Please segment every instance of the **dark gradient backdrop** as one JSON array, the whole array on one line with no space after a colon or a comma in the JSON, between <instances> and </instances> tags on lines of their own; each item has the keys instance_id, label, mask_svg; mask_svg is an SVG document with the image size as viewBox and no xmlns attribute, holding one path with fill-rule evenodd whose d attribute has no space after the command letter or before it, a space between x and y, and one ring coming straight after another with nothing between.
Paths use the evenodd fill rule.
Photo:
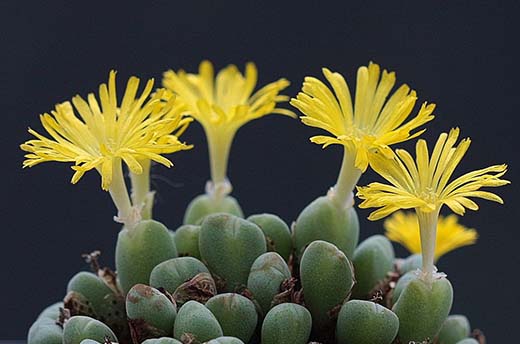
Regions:
<instances>
[{"instance_id":1,"label":"dark gradient backdrop","mask_svg":"<svg viewBox=\"0 0 520 344\"><path fill-rule=\"evenodd\" d=\"M319 75L323 65L341 72L353 83L357 67L372 60L397 73L398 81L409 83L419 93L419 102L427 100L437 103L437 117L424 136L430 141L455 125L474 141L458 173L497 163L509 162L512 185L498 190L507 203L503 206L481 200L481 211L468 213L461 221L480 232L479 244L450 253L438 265L447 273L456 290L453 311L468 314L473 326L483 328L493 344L510 340L518 325L518 221L514 219L518 210L518 124L517 72L513 64L518 41L515 33L518 8L493 1L454 1L365 4L343 1L339 6L327 1L303 2L263 2L187 1L151 1L141 4L76 1L2 1L0 11L1 84L2 228L0 236L1 281L0 286L0 338L24 338L28 327L41 308L63 297L67 280L77 271L87 268L79 254L95 249L103 251L103 263L113 266L113 250L119 226L111 220L115 211L108 194L100 190L100 176L90 172L76 186L69 183L72 172L67 164L47 163L28 170L21 170L22 155L17 145L28 138L27 126L42 129L37 116L77 93L85 95L107 79L109 69L116 68L121 82L133 73L143 78L155 77L158 81L167 68L195 70L202 59L211 59L219 69L230 63L257 62L260 85L283 76L293 82L287 93L295 96L305 75ZM249 123L238 132L231 153L229 175L245 213L272 212L291 222L303 207L334 183L341 159L340 147L321 148L308 142L309 137L320 132L285 117L271 116ZM153 168L154 185L158 192L155 217L173 229L180 224L186 204L202 191L208 176L207 150L201 126L193 124L183 138L197 147L173 156L175 167L170 170L160 167ZM362 238L382 231L382 222L368 223L368 211L360 210ZM369 172L360 181L363 185L378 178Z\"/></svg>"}]
</instances>

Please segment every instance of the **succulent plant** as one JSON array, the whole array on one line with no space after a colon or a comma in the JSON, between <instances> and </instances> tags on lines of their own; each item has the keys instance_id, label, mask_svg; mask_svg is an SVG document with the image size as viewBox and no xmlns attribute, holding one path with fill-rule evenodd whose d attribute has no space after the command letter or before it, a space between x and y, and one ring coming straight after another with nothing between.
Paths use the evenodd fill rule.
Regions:
<instances>
[{"instance_id":1,"label":"succulent plant","mask_svg":"<svg viewBox=\"0 0 520 344\"><path fill-rule=\"evenodd\" d=\"M305 344L308 342L312 328L312 320L311 313L304 307L300 305L291 303L282 303L272 308L267 314L263 322L261 332L261 339L263 344Z\"/></svg>"},{"instance_id":2,"label":"succulent plant","mask_svg":"<svg viewBox=\"0 0 520 344\"><path fill-rule=\"evenodd\" d=\"M413 254L404 259L402 259L399 265L399 269L402 274L420 269L422 265L422 256L419 254Z\"/></svg>"},{"instance_id":3,"label":"succulent plant","mask_svg":"<svg viewBox=\"0 0 520 344\"><path fill-rule=\"evenodd\" d=\"M324 196L315 200L306 207L298 217L294 226L294 238L296 254L301 257L306 246L316 240L323 240L334 244L351 260L359 239L359 223L357 214L354 208L345 209L337 206L335 202L328 197Z\"/></svg>"},{"instance_id":4,"label":"succulent plant","mask_svg":"<svg viewBox=\"0 0 520 344\"><path fill-rule=\"evenodd\" d=\"M391 304L395 304L399 298L402 292L411 281L419 278L419 274L415 271L409 271L400 277L394 287L392 293L392 300Z\"/></svg>"},{"instance_id":5,"label":"succulent plant","mask_svg":"<svg viewBox=\"0 0 520 344\"><path fill-rule=\"evenodd\" d=\"M369 344L373 343L390 344L395 340L399 327L399 319L392 311L380 305L373 302L361 300L351 300L342 305L338 317L336 331L338 344Z\"/></svg>"},{"instance_id":6,"label":"succulent plant","mask_svg":"<svg viewBox=\"0 0 520 344\"><path fill-rule=\"evenodd\" d=\"M195 257L179 257L170 259L156 265L151 272L149 282L151 286L158 288L163 288L173 295L179 286L201 273L209 273L209 272L205 265Z\"/></svg>"},{"instance_id":7,"label":"succulent plant","mask_svg":"<svg viewBox=\"0 0 520 344\"><path fill-rule=\"evenodd\" d=\"M103 342L107 339L113 342L118 342L117 337L109 327L103 323L95 319L84 316L73 316L64 324L63 331L63 344L80 344L85 339L91 339L99 342Z\"/></svg>"},{"instance_id":8,"label":"succulent plant","mask_svg":"<svg viewBox=\"0 0 520 344\"><path fill-rule=\"evenodd\" d=\"M206 342L205 344L244 344L244 342L238 338L226 336L221 337L217 338L216 338Z\"/></svg>"},{"instance_id":9,"label":"succulent plant","mask_svg":"<svg viewBox=\"0 0 520 344\"><path fill-rule=\"evenodd\" d=\"M138 283L145 284L149 283L150 275L154 267L158 264L169 259L177 257L177 252L175 244L167 228L160 223L152 220L143 220L131 229L124 228L120 231L116 248L116 265L118 276L120 286L125 294L129 291L131 287Z\"/></svg>"},{"instance_id":10,"label":"succulent plant","mask_svg":"<svg viewBox=\"0 0 520 344\"><path fill-rule=\"evenodd\" d=\"M63 328L57 323L60 313L59 309L63 307L63 302L59 302L49 306L43 310L29 329L27 339L28 344L61 344L63 340Z\"/></svg>"},{"instance_id":11,"label":"succulent plant","mask_svg":"<svg viewBox=\"0 0 520 344\"><path fill-rule=\"evenodd\" d=\"M288 261L291 253L292 253L292 241L290 229L284 221L279 217L273 214L264 213L249 216L247 220L258 225L265 235L267 247L267 251L272 251L276 252L283 257L285 261Z\"/></svg>"},{"instance_id":12,"label":"succulent plant","mask_svg":"<svg viewBox=\"0 0 520 344\"><path fill-rule=\"evenodd\" d=\"M383 71L374 63L359 68L354 103L343 75L324 68L323 73L331 87L314 77L306 77L301 91L290 103L301 111L303 124L325 130L328 134L311 137L312 142L326 146L337 143L343 147L343 159L336 184L305 207L291 227L275 214L261 213L245 218L227 177L227 161L235 132L245 123L274 112L295 118L294 112L276 106L289 98L280 94L290 83L282 78L253 93L257 79L256 67L249 63L244 74L231 64L216 75L210 62L202 62L198 74L169 71L164 74L163 87L152 94L153 81L148 82L141 96L137 98L139 79L131 77L119 105L115 90L115 72L110 72L108 84L100 85L100 106L94 95L59 104L52 113L40 118L51 139L29 129L34 138L20 147L28 152L24 165L31 166L47 161L72 162L75 173L71 182L76 183L89 169L100 172L102 189L108 191L118 212L113 220L122 224L115 250L115 271L98 266L97 253L84 256L94 272L81 271L70 279L63 302L51 305L38 316L28 333L28 344L155 344L308 344L419 343L458 344L484 343L484 336L471 331L469 321L464 315L450 315L454 291L447 277L435 267L439 257L456 248L475 243L478 233L459 224L455 215L441 216L441 208L445 205L457 214L478 209L471 197L503 202L500 197L481 188L505 185L506 165L497 165L467 173L449 183L452 174L469 146L469 138L457 143L459 130L442 133L430 154L425 140L418 140L415 160L404 150L393 151L390 146L420 136L423 125L433 119L434 104L423 103L415 117L409 119L418 96L405 84L391 95L396 74ZM164 155L192 148L178 139L194 118L202 124L208 141L211 180L207 182L205 192L191 201L186 210L183 225L172 231L152 218L154 191L150 190L150 167L152 160L169 167L173 164ZM369 215L369 221L391 216L385 222L386 236L374 235L359 243L360 225L353 196L361 198L360 208L378 208ZM370 167L389 182L356 187L361 175ZM391 241L404 245L412 255L396 259ZM127 188L122 166L128 166L132 192Z\"/></svg>"},{"instance_id":13,"label":"succulent plant","mask_svg":"<svg viewBox=\"0 0 520 344\"><path fill-rule=\"evenodd\" d=\"M103 344L95 340L89 339L84 339L86 340L82 340L80 344Z\"/></svg>"},{"instance_id":14,"label":"succulent plant","mask_svg":"<svg viewBox=\"0 0 520 344\"><path fill-rule=\"evenodd\" d=\"M67 294L64 299L65 305L70 311L72 315L83 315L92 317L97 319L108 325L110 328L119 333L128 331L128 324L124 318L125 310L124 298L115 285L109 285L106 280L92 273L83 271L78 273L72 277L67 286Z\"/></svg>"},{"instance_id":15,"label":"succulent plant","mask_svg":"<svg viewBox=\"0 0 520 344\"><path fill-rule=\"evenodd\" d=\"M190 202L186 210L184 217L184 224L189 225L200 225L205 217L208 215L218 213L226 213L234 215L238 217L244 217L243 212L236 199L231 196L226 196L220 199L211 196L211 195L204 194L198 196Z\"/></svg>"},{"instance_id":16,"label":"succulent plant","mask_svg":"<svg viewBox=\"0 0 520 344\"><path fill-rule=\"evenodd\" d=\"M258 257L254 262L251 268L247 283L247 287L255 301L264 315L269 311L276 301L276 296L282 292L282 284L291 278L291 273L284 259L278 254L274 252L267 252Z\"/></svg>"},{"instance_id":17,"label":"succulent plant","mask_svg":"<svg viewBox=\"0 0 520 344\"><path fill-rule=\"evenodd\" d=\"M450 315L444 322L440 331L438 335L438 344L455 344L466 338L470 336L471 329L469 321L466 316L462 315Z\"/></svg>"},{"instance_id":18,"label":"succulent plant","mask_svg":"<svg viewBox=\"0 0 520 344\"><path fill-rule=\"evenodd\" d=\"M367 298L372 290L381 282L383 281L389 272L393 271L393 265L395 257L393 248L390 242L386 237L379 235L375 235L361 242L354 252L353 261L354 268L356 272L356 283L352 291L353 298Z\"/></svg>"},{"instance_id":19,"label":"succulent plant","mask_svg":"<svg viewBox=\"0 0 520 344\"><path fill-rule=\"evenodd\" d=\"M217 319L222 328L223 334L226 336L232 336L240 339L245 342L249 342L249 341L253 335L257 325L258 317L257 311L252 301L242 295L234 293L223 293L215 296L209 299L205 305L213 314Z\"/></svg>"},{"instance_id":20,"label":"succulent plant","mask_svg":"<svg viewBox=\"0 0 520 344\"><path fill-rule=\"evenodd\" d=\"M300 275L304 296L305 303L311 313L313 321L313 327L317 330L322 330L333 325L335 321L334 314L337 310L348 298L355 282L354 272L352 265L344 253L333 244L323 241L318 240L311 243L306 249L303 254L300 265Z\"/></svg>"},{"instance_id":21,"label":"succulent plant","mask_svg":"<svg viewBox=\"0 0 520 344\"><path fill-rule=\"evenodd\" d=\"M458 342L456 343L458 344L480 344L476 339L472 338L466 338L462 340Z\"/></svg>"},{"instance_id":22,"label":"succulent plant","mask_svg":"<svg viewBox=\"0 0 520 344\"><path fill-rule=\"evenodd\" d=\"M195 340L202 342L217 338L223 336L223 331L221 325L211 311L202 304L195 301L188 301L179 310L174 326L174 338L181 340L187 337L193 338Z\"/></svg>"},{"instance_id":23,"label":"succulent plant","mask_svg":"<svg viewBox=\"0 0 520 344\"><path fill-rule=\"evenodd\" d=\"M392 309L399 318L399 337L402 342L417 341L422 341L426 339L433 340L439 332L451 309L453 298L453 289L448 279L442 277L433 281L430 285L419 278L411 280L404 289Z\"/></svg>"},{"instance_id":24,"label":"succulent plant","mask_svg":"<svg viewBox=\"0 0 520 344\"><path fill-rule=\"evenodd\" d=\"M148 339L141 343L143 344L181 344L183 343L177 340L177 339L166 337L160 337L162 338L158 338Z\"/></svg>"},{"instance_id":25,"label":"succulent plant","mask_svg":"<svg viewBox=\"0 0 520 344\"><path fill-rule=\"evenodd\" d=\"M146 339L160 337L169 336L173 334L173 325L177 313L176 306L171 298L152 287L141 284L135 284L126 295L126 313L131 329L131 333L134 341L141 342Z\"/></svg>"},{"instance_id":26,"label":"succulent plant","mask_svg":"<svg viewBox=\"0 0 520 344\"><path fill-rule=\"evenodd\" d=\"M239 288L246 286L251 267L257 257L266 252L266 245L264 235L262 231L256 224L226 213L207 215L202 224L199 239L199 247L203 261L206 263L211 273L219 280L222 290L232 292Z\"/></svg>"},{"instance_id":27,"label":"succulent plant","mask_svg":"<svg viewBox=\"0 0 520 344\"><path fill-rule=\"evenodd\" d=\"M174 240L179 257L190 256L195 258L200 259L199 245L198 245L200 229L200 225L183 225L176 229L174 233Z\"/></svg>"}]
</instances>

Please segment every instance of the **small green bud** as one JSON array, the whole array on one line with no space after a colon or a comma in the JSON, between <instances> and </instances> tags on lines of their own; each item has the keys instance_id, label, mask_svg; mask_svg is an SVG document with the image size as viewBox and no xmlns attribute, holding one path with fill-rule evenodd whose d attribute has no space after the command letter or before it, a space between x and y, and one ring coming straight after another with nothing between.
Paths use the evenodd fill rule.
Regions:
<instances>
[{"instance_id":1,"label":"small green bud","mask_svg":"<svg viewBox=\"0 0 520 344\"><path fill-rule=\"evenodd\" d=\"M197 259L192 257L178 257L163 262L154 267L150 275L150 285L156 288L163 288L172 294L173 294L180 285L189 280L200 273L210 273L203 263Z\"/></svg>"},{"instance_id":2,"label":"small green bud","mask_svg":"<svg viewBox=\"0 0 520 344\"><path fill-rule=\"evenodd\" d=\"M218 277L223 285L223 291L232 292L241 287L246 286L251 266L257 257L266 252L266 246L264 234L258 226L248 221L229 214L214 214L206 217L203 222L200 230L199 243L200 252L203 260L213 275Z\"/></svg>"},{"instance_id":3,"label":"small green bud","mask_svg":"<svg viewBox=\"0 0 520 344\"><path fill-rule=\"evenodd\" d=\"M310 312L304 307L300 305L291 303L282 303L272 308L267 314L263 322L261 332L261 340L262 344L304 344L308 343L312 327L312 318Z\"/></svg>"},{"instance_id":4,"label":"small green bud","mask_svg":"<svg viewBox=\"0 0 520 344\"><path fill-rule=\"evenodd\" d=\"M222 337L216 338L209 341L203 344L243 344L245 343L241 340L234 337L224 336Z\"/></svg>"},{"instance_id":5,"label":"small green bud","mask_svg":"<svg viewBox=\"0 0 520 344\"><path fill-rule=\"evenodd\" d=\"M407 272L414 271L421 269L422 265L422 255L420 254L414 254L409 256L403 260L402 261L399 267L399 269L402 274L406 274Z\"/></svg>"},{"instance_id":6,"label":"small green bud","mask_svg":"<svg viewBox=\"0 0 520 344\"><path fill-rule=\"evenodd\" d=\"M256 328L258 317L255 306L252 301L241 295L233 293L226 293L217 295L208 300L205 306L213 313L221 326L225 336L232 336L240 339L245 342L249 342Z\"/></svg>"},{"instance_id":7,"label":"small green bud","mask_svg":"<svg viewBox=\"0 0 520 344\"><path fill-rule=\"evenodd\" d=\"M278 253L272 252L267 252L256 259L253 264L248 278L247 287L253 295L255 300L259 305L262 310L264 315L271 309L273 301L276 295L280 293L281 284L285 280L290 278L291 274L286 262L284 260Z\"/></svg>"},{"instance_id":8,"label":"small green bud","mask_svg":"<svg viewBox=\"0 0 520 344\"><path fill-rule=\"evenodd\" d=\"M94 312L99 312L101 308L107 307L105 300L106 297L114 294L114 291L101 279L96 275L94 273L82 271L72 277L67 286L67 293L72 292L76 292L81 294L87 298Z\"/></svg>"},{"instance_id":9,"label":"small green bud","mask_svg":"<svg viewBox=\"0 0 520 344\"><path fill-rule=\"evenodd\" d=\"M226 196L223 198L213 197L206 194L203 194L196 197L189 203L184 216L184 224L200 225L207 215L218 213L225 213L237 216L243 218L243 213L241 208L236 199L231 196Z\"/></svg>"},{"instance_id":10,"label":"small green bud","mask_svg":"<svg viewBox=\"0 0 520 344\"><path fill-rule=\"evenodd\" d=\"M37 321L32 324L29 330L27 340L27 344L61 344L63 341L63 331L61 327L54 322L54 323L43 321Z\"/></svg>"},{"instance_id":11,"label":"small green bud","mask_svg":"<svg viewBox=\"0 0 520 344\"><path fill-rule=\"evenodd\" d=\"M183 343L177 340L177 339L166 337L161 337L163 338L158 338L148 339L141 343L144 344L181 344Z\"/></svg>"},{"instance_id":12,"label":"small green bud","mask_svg":"<svg viewBox=\"0 0 520 344\"><path fill-rule=\"evenodd\" d=\"M304 252L301 260L300 269L300 277L303 289L305 304L312 314L313 326L318 330L332 326L335 320L333 315L334 309L342 304L348 297L354 284L354 276L352 266L345 254L334 245L324 241L319 240L311 243Z\"/></svg>"},{"instance_id":13,"label":"small green bud","mask_svg":"<svg viewBox=\"0 0 520 344\"><path fill-rule=\"evenodd\" d=\"M419 278L409 282L402 292L393 308L398 317L400 322L399 337L402 342L406 343L410 341L414 341L419 342L427 340L433 340L439 332L451 309L453 298L453 290L450 282L445 277L434 279L431 285Z\"/></svg>"},{"instance_id":14,"label":"small green bud","mask_svg":"<svg viewBox=\"0 0 520 344\"><path fill-rule=\"evenodd\" d=\"M125 311L124 298L120 295L118 291L115 291L108 286L103 279L92 273L88 272L79 272L70 280L67 286L67 295L65 299L67 306L73 315L81 315L90 316L101 321L118 333L128 332L128 325L124 317Z\"/></svg>"},{"instance_id":15,"label":"small green bud","mask_svg":"<svg viewBox=\"0 0 520 344\"><path fill-rule=\"evenodd\" d=\"M49 306L41 312L36 321L32 325L29 330L27 340L27 344L61 344L63 340L63 329L56 323L59 316L59 310L64 304L60 302Z\"/></svg>"},{"instance_id":16,"label":"small green bud","mask_svg":"<svg viewBox=\"0 0 520 344\"><path fill-rule=\"evenodd\" d=\"M457 344L479 344L479 343L476 339L472 338L468 338L464 339L456 343Z\"/></svg>"},{"instance_id":17,"label":"small green bud","mask_svg":"<svg viewBox=\"0 0 520 344\"><path fill-rule=\"evenodd\" d=\"M175 230L175 242L179 257L190 256L195 258L200 259L199 240L200 226L196 225L184 225Z\"/></svg>"},{"instance_id":18,"label":"small green bud","mask_svg":"<svg viewBox=\"0 0 520 344\"><path fill-rule=\"evenodd\" d=\"M63 344L80 344L85 339L91 339L101 343L105 342L105 338L107 338L113 342L119 342L111 329L103 323L95 319L84 316L72 316L65 324L63 330Z\"/></svg>"},{"instance_id":19,"label":"small green bud","mask_svg":"<svg viewBox=\"0 0 520 344\"><path fill-rule=\"evenodd\" d=\"M172 335L174 321L176 316L176 306L167 296L156 289L142 284L137 284L131 288L126 297L126 312L132 332L133 341L141 342L146 339L151 338Z\"/></svg>"},{"instance_id":20,"label":"small green bud","mask_svg":"<svg viewBox=\"0 0 520 344\"><path fill-rule=\"evenodd\" d=\"M359 237L359 221L354 207L344 208L338 207L336 203L326 196L318 198L311 203L301 212L296 221L293 234L295 242L296 256L301 257L306 246L316 240L321 240L329 242L337 246L350 259L352 259L355 247L357 246Z\"/></svg>"},{"instance_id":21,"label":"small green bud","mask_svg":"<svg viewBox=\"0 0 520 344\"><path fill-rule=\"evenodd\" d=\"M150 274L154 267L158 264L169 259L177 257L177 253L175 244L168 229L160 223L152 220L143 220L137 224L135 228L129 229L124 228L120 231L117 242L116 251L116 264L119 282L122 289L125 294L129 291L131 287L139 283L144 284L149 283Z\"/></svg>"},{"instance_id":22,"label":"small green bud","mask_svg":"<svg viewBox=\"0 0 520 344\"><path fill-rule=\"evenodd\" d=\"M47 319L54 322L59 318L60 312L60 308L63 308L64 306L63 302L57 302L45 308L39 315L37 319L40 320Z\"/></svg>"},{"instance_id":23,"label":"small green bud","mask_svg":"<svg viewBox=\"0 0 520 344\"><path fill-rule=\"evenodd\" d=\"M402 292L406 287L412 280L418 279L418 275L417 271L413 270L415 271L410 271L400 277L395 286L392 293L392 306L396 303Z\"/></svg>"},{"instance_id":24,"label":"small green bud","mask_svg":"<svg viewBox=\"0 0 520 344\"><path fill-rule=\"evenodd\" d=\"M460 341L468 337L471 331L471 327L468 319L463 315L450 315L445 321L438 335L437 344L456 344Z\"/></svg>"},{"instance_id":25,"label":"small green bud","mask_svg":"<svg viewBox=\"0 0 520 344\"><path fill-rule=\"evenodd\" d=\"M363 241L356 249L354 255L353 262L356 279L356 283L352 292L353 297L358 298L366 298L376 285L384 280L388 273L393 270L393 266L395 257L392 245L388 239L381 235L374 235Z\"/></svg>"},{"instance_id":26,"label":"small green bud","mask_svg":"<svg viewBox=\"0 0 520 344\"><path fill-rule=\"evenodd\" d=\"M202 342L223 336L223 331L218 321L211 311L199 302L193 301L189 301L183 305L178 312L174 326L174 338L181 340L181 336L188 334L192 335L196 341Z\"/></svg>"},{"instance_id":27,"label":"small green bud","mask_svg":"<svg viewBox=\"0 0 520 344\"><path fill-rule=\"evenodd\" d=\"M292 241L290 229L284 221L276 215L264 213L250 216L246 219L252 222L259 226L265 235L267 246L267 251L272 252L276 252L282 256L287 262L292 251Z\"/></svg>"},{"instance_id":28,"label":"small green bud","mask_svg":"<svg viewBox=\"0 0 520 344\"><path fill-rule=\"evenodd\" d=\"M380 305L373 302L360 300L351 300L344 304L339 312L336 331L338 344L388 344L392 343L396 336L399 328L399 320L395 314L390 310Z\"/></svg>"}]
</instances>

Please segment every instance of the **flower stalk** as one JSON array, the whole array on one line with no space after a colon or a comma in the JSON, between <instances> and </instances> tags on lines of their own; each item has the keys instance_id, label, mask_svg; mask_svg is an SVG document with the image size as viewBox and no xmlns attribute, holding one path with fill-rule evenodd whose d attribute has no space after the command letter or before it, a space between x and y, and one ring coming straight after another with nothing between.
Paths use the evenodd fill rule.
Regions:
<instances>
[{"instance_id":1,"label":"flower stalk","mask_svg":"<svg viewBox=\"0 0 520 344\"><path fill-rule=\"evenodd\" d=\"M232 189L226 190L217 186L227 183L227 171L229 155L234 136L234 132L223 135L210 128L205 130L208 143L208 147L210 164L211 182L214 186L213 190L222 190L222 192L226 191L229 193ZM214 196L219 197L223 197L227 194L221 194L217 192Z\"/></svg>"},{"instance_id":2,"label":"flower stalk","mask_svg":"<svg viewBox=\"0 0 520 344\"><path fill-rule=\"evenodd\" d=\"M139 174L134 173L130 172L131 188L131 195L132 203L140 210L142 219L152 219L152 211L155 193L154 191L151 191L150 175L151 165L151 160L145 159L140 162L143 168L143 172Z\"/></svg>"},{"instance_id":3,"label":"flower stalk","mask_svg":"<svg viewBox=\"0 0 520 344\"><path fill-rule=\"evenodd\" d=\"M501 178L507 172L507 164L495 165L467 173L450 182L451 176L467 151L471 142L469 138L464 139L456 146L459 135L459 128L454 128L448 133L441 133L431 153L429 153L426 141L420 139L416 145L416 156L414 160L410 153L402 149L392 152L390 159L381 154L372 154L371 167L391 184L386 184L375 182L363 187L358 187L357 195L362 201L360 208L379 208L370 214L369 220L377 220L383 218L401 209L415 209L419 223L421 247L423 262L422 271L424 280L431 284L436 272L435 268L437 231L439 212L444 204L458 215L464 215L466 208L474 211L480 208L471 198L480 198L490 200L502 204L503 200L498 195L480 189L486 187L498 187L511 183Z\"/></svg>"},{"instance_id":4,"label":"flower stalk","mask_svg":"<svg viewBox=\"0 0 520 344\"><path fill-rule=\"evenodd\" d=\"M137 223L141 220L141 215L140 211L137 207L133 206L128 193L123 173L121 160L117 159L113 166L112 177L112 181L109 187L109 192L114 203L118 211L117 216L113 216L115 221L124 224L125 228L133 229Z\"/></svg>"},{"instance_id":5,"label":"flower stalk","mask_svg":"<svg viewBox=\"0 0 520 344\"><path fill-rule=\"evenodd\" d=\"M354 202L353 196L353 191L362 173L362 171L355 166L355 155L345 146L344 151L343 160L336 184L328 191L328 196L332 198L339 207L344 208L349 208L353 206Z\"/></svg>"},{"instance_id":6,"label":"flower stalk","mask_svg":"<svg viewBox=\"0 0 520 344\"><path fill-rule=\"evenodd\" d=\"M119 105L116 91L116 71L110 71L108 83L99 85L99 102L93 93L88 94L87 101L77 94L71 101L56 105L55 110L40 116L43 127L49 133L47 137L29 128L29 133L35 137L20 145L21 149L27 152L23 166L32 167L38 164L51 161L73 163L72 168L75 172L71 181L75 185L86 172L95 169L101 176L101 188L109 192L118 212L114 220L124 224L128 228L132 228L143 218L150 218L153 195L150 191L149 175L151 159L167 167L171 167L173 163L162 155L193 148L177 140L192 120L183 116L183 107L168 90L160 89L151 95L154 79L149 79L141 95L137 94L140 81L138 77L132 77L128 80L124 94ZM129 169L132 181L132 201L130 198L123 174L123 161Z\"/></svg>"},{"instance_id":7,"label":"flower stalk","mask_svg":"<svg viewBox=\"0 0 520 344\"><path fill-rule=\"evenodd\" d=\"M434 264L435 260L435 254L437 231L437 227L439 210L437 209L430 212L424 212L416 209L419 223L421 243L422 261L422 273L421 278L430 286L434 279L434 275L437 271L437 270Z\"/></svg>"},{"instance_id":8,"label":"flower stalk","mask_svg":"<svg viewBox=\"0 0 520 344\"><path fill-rule=\"evenodd\" d=\"M206 186L206 191L209 196L217 200L221 200L230 193L232 189L227 177L228 162L231 145L238 129L242 126L251 121L270 114L279 114L296 117L290 110L275 107L280 102L287 101L288 97L279 94L290 84L286 79L280 79L268 84L254 92L257 81L257 69L253 63L247 63L243 75L235 65L229 65L215 74L213 66L210 61L202 61L197 74L187 73L182 70L176 71L170 70L164 73L163 85L172 92L186 105L188 113L201 124L204 129L208 145L211 179Z\"/></svg>"}]
</instances>

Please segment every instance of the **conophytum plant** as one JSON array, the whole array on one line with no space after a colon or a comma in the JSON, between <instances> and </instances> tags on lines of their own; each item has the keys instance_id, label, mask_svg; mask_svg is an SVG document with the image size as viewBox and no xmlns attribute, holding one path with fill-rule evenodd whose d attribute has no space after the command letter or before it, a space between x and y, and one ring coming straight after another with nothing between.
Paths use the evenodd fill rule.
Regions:
<instances>
[{"instance_id":1,"label":"conophytum plant","mask_svg":"<svg viewBox=\"0 0 520 344\"><path fill-rule=\"evenodd\" d=\"M322 72L330 86L315 77L306 77L301 91L294 99L280 93L290 85L283 77L256 90L257 70L253 63L246 64L244 75L232 64L216 73L208 60L200 63L198 74L170 70L164 73L163 87L153 91L153 79L139 92L139 79L131 76L120 100L116 93L116 71L110 71L108 83L100 85L98 95L76 96L40 117L46 135L29 128L32 138L20 146L26 152L24 168L51 161L72 163L74 184L90 169L99 171L102 189L109 192L117 210L114 220L122 225L115 249L115 271L99 265L99 251L84 256L92 271L80 271L69 280L63 300L45 308L28 331L28 344L86 344L105 343L186 344L190 343L227 344L253 343L276 344L336 343L345 344L437 343L442 344L484 343L483 333L472 330L465 315L450 314L454 293L446 274L436 271L439 258L457 248L476 243L477 232L460 224L456 215L463 215L466 209L477 210L476 197L502 203L502 198L482 188L504 186L507 165L495 165L451 178L470 145L470 139L459 140L458 127L440 135L431 152L423 138L416 142L415 160L409 152L391 146L420 137L436 106L425 102L414 111L418 95L406 84L393 90L397 77L374 63L359 68L353 97L344 76L325 67ZM325 130L329 134L314 136L310 140L325 147L336 143L343 147L343 159L336 184L302 210L291 227L280 217L269 213L253 214L246 218L237 200L230 195L232 188L227 176L228 159L235 134L242 125L271 113L296 118L296 114L279 105L287 101L303 114L300 119L305 125ZM164 156L193 148L179 139L194 119L203 126L209 150L210 179L204 192L189 203L180 227L173 231L153 218L154 191L150 186L150 167L155 162L170 168L173 162ZM354 197L361 199L360 208L378 208L369 215L369 220L385 219L386 236L374 235L359 243L360 223L354 205ZM362 175L370 167L388 182L357 186ZM391 241L399 242L411 252L410 257L396 258ZM440 215L444 205L456 214ZM130 189L124 174L125 165L129 173Z\"/></svg>"}]
</instances>

